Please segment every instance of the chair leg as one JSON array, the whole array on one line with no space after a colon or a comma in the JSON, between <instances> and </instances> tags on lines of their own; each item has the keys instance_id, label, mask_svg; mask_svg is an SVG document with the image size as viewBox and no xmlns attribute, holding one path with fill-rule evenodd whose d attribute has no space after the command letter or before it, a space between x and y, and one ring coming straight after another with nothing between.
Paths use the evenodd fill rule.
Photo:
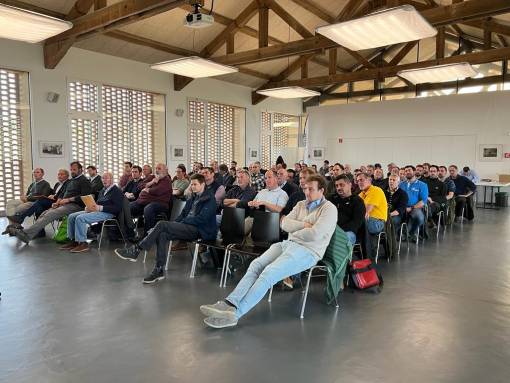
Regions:
<instances>
[{"instance_id":1,"label":"chair leg","mask_svg":"<svg viewBox=\"0 0 510 383\"><path fill-rule=\"evenodd\" d=\"M195 276L195 272L198 255L199 248L200 244L198 243L196 243L193 257L192 266L190 274L190 278L194 278Z\"/></svg>"},{"instance_id":2,"label":"chair leg","mask_svg":"<svg viewBox=\"0 0 510 383\"><path fill-rule=\"evenodd\" d=\"M376 265L378 263L378 259L380 247L381 238L382 236L382 232L381 232L378 234L377 247L375 261Z\"/></svg>"},{"instance_id":3,"label":"chair leg","mask_svg":"<svg viewBox=\"0 0 510 383\"><path fill-rule=\"evenodd\" d=\"M147 262L146 261L147 254L147 250L145 250L144 253L143 263Z\"/></svg>"},{"instance_id":4,"label":"chair leg","mask_svg":"<svg viewBox=\"0 0 510 383\"><path fill-rule=\"evenodd\" d=\"M165 267L165 271L169 270L168 269L168 266L170 262L172 256L171 252L172 244L172 240L170 240L168 246L167 257Z\"/></svg>"},{"instance_id":5,"label":"chair leg","mask_svg":"<svg viewBox=\"0 0 510 383\"><path fill-rule=\"evenodd\" d=\"M271 286L269 293L268 300L269 303L271 303L272 299L273 287L275 286Z\"/></svg>"},{"instance_id":6,"label":"chair leg","mask_svg":"<svg viewBox=\"0 0 510 383\"><path fill-rule=\"evenodd\" d=\"M105 226L104 221L101 229L101 230L98 246L98 255L100 255L101 247L102 242L104 233Z\"/></svg>"},{"instance_id":7,"label":"chair leg","mask_svg":"<svg viewBox=\"0 0 510 383\"><path fill-rule=\"evenodd\" d=\"M227 245L226 249L225 247L224 261L223 259L222 269L220 277L220 282L219 287L222 287L225 271L226 262L228 255L228 253L230 250L231 245Z\"/></svg>"},{"instance_id":8,"label":"chair leg","mask_svg":"<svg viewBox=\"0 0 510 383\"><path fill-rule=\"evenodd\" d=\"M232 250L231 247L228 252L226 254L226 260L224 260L225 269L223 279L223 285L222 287L226 288L227 277L228 279L229 268Z\"/></svg>"},{"instance_id":9,"label":"chair leg","mask_svg":"<svg viewBox=\"0 0 510 383\"><path fill-rule=\"evenodd\" d=\"M313 268L310 268L308 276L302 304L301 308L300 317L302 320L304 317L304 315L309 288L313 271L315 267L311 267Z\"/></svg>"}]
</instances>

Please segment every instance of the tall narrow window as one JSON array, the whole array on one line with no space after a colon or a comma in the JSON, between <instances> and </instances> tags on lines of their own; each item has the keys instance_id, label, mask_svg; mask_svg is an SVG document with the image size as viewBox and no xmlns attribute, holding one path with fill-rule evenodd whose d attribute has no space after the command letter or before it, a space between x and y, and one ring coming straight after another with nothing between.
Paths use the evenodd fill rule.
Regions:
<instances>
[{"instance_id":1,"label":"tall narrow window","mask_svg":"<svg viewBox=\"0 0 510 383\"><path fill-rule=\"evenodd\" d=\"M244 163L245 142L245 109L227 105L207 102L199 100L188 100L188 123L190 163L197 162L208 164L212 161L216 160L221 164L229 164L233 159L239 163Z\"/></svg>"},{"instance_id":2,"label":"tall narrow window","mask_svg":"<svg viewBox=\"0 0 510 383\"><path fill-rule=\"evenodd\" d=\"M164 96L153 93L105 85L86 84L79 82L69 82L69 95L70 123L72 134L72 153L73 159L79 160L85 165L95 165L103 170L112 172L116 181L121 175L123 162L128 161L141 166L145 164L153 165L157 162L165 162L166 147L165 140L164 109Z\"/></svg>"},{"instance_id":3,"label":"tall narrow window","mask_svg":"<svg viewBox=\"0 0 510 383\"><path fill-rule=\"evenodd\" d=\"M303 147L303 139L300 140L300 118L297 116L279 113L262 112L261 117L261 127L260 136L261 154L260 159L262 167L268 169L276 162L277 157L281 155L289 165L302 159Z\"/></svg>"},{"instance_id":4,"label":"tall narrow window","mask_svg":"<svg viewBox=\"0 0 510 383\"><path fill-rule=\"evenodd\" d=\"M3 170L2 179L0 183L0 213L4 214L7 200L19 198L23 193L25 188L31 181L31 169L32 165L31 156L30 131L30 117L28 73L9 70L0 69L0 166Z\"/></svg>"}]
</instances>

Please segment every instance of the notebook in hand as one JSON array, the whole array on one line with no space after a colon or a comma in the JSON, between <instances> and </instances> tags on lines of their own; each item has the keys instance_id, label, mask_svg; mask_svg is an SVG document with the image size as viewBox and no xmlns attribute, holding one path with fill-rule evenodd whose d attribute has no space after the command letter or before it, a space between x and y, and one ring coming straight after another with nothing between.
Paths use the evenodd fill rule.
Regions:
<instances>
[{"instance_id":1,"label":"notebook in hand","mask_svg":"<svg viewBox=\"0 0 510 383\"><path fill-rule=\"evenodd\" d=\"M90 208L96 205L93 195L84 195L86 196L81 196L81 198L84 203L86 207Z\"/></svg>"}]
</instances>

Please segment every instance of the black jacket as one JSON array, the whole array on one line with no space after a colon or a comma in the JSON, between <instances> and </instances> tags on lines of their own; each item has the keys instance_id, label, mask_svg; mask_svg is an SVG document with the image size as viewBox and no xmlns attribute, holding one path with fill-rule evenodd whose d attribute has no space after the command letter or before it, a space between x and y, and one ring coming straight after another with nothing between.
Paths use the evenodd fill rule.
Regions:
<instances>
[{"instance_id":1,"label":"black jacket","mask_svg":"<svg viewBox=\"0 0 510 383\"><path fill-rule=\"evenodd\" d=\"M247 203L255 198L257 192L249 185L243 190L240 186L235 185L225 194L225 199L238 199L240 200L235 207L248 209ZM222 202L222 208L223 206L223 200Z\"/></svg>"},{"instance_id":2,"label":"black jacket","mask_svg":"<svg viewBox=\"0 0 510 383\"><path fill-rule=\"evenodd\" d=\"M340 197L337 192L328 199L336 206L338 213L337 225L343 230L352 232L356 234L363 225L366 211L365 205L363 201L359 196L355 195L345 198Z\"/></svg>"},{"instance_id":3,"label":"black jacket","mask_svg":"<svg viewBox=\"0 0 510 383\"><path fill-rule=\"evenodd\" d=\"M135 201L138 197L141 191L140 187L142 179L141 178L137 180L132 179L128 182L124 188L124 192L131 193L134 195L134 199L131 201Z\"/></svg>"},{"instance_id":4,"label":"black jacket","mask_svg":"<svg viewBox=\"0 0 510 383\"><path fill-rule=\"evenodd\" d=\"M298 190L298 186L295 184L287 181L283 187L282 186L282 190L286 192L289 197L294 194Z\"/></svg>"},{"instance_id":5,"label":"black jacket","mask_svg":"<svg viewBox=\"0 0 510 383\"><path fill-rule=\"evenodd\" d=\"M379 187L383 190L385 190L390 186L388 185L389 181L388 178L383 178L385 179L375 179L372 181L372 185Z\"/></svg>"},{"instance_id":6,"label":"black jacket","mask_svg":"<svg viewBox=\"0 0 510 383\"><path fill-rule=\"evenodd\" d=\"M447 201L446 197L448 193L448 186L437 178L427 178L426 183L428 187L429 193L429 197L435 202L441 204L445 204Z\"/></svg>"},{"instance_id":7,"label":"black jacket","mask_svg":"<svg viewBox=\"0 0 510 383\"><path fill-rule=\"evenodd\" d=\"M65 193L63 198L69 198L75 203L82 207L85 206L83 202L80 197L83 196L92 194L91 185L89 181L83 174L77 177L69 179L67 185Z\"/></svg>"},{"instance_id":8,"label":"black jacket","mask_svg":"<svg viewBox=\"0 0 510 383\"><path fill-rule=\"evenodd\" d=\"M388 204L389 213L390 213L396 210L398 211L401 218L404 219L408 202L408 194L402 189L398 188L392 195L389 189L384 190Z\"/></svg>"},{"instance_id":9,"label":"black jacket","mask_svg":"<svg viewBox=\"0 0 510 383\"><path fill-rule=\"evenodd\" d=\"M62 199L66 191L67 187L69 183L69 179L67 179L55 195L55 201L59 199ZM55 193L58 187L59 183L60 182L56 182L53 188L53 193Z\"/></svg>"},{"instance_id":10,"label":"black jacket","mask_svg":"<svg viewBox=\"0 0 510 383\"><path fill-rule=\"evenodd\" d=\"M101 176L97 175L94 179L90 181L91 187L91 195L92 193L97 200L99 193L104 187L101 177Z\"/></svg>"},{"instance_id":11,"label":"black jacket","mask_svg":"<svg viewBox=\"0 0 510 383\"><path fill-rule=\"evenodd\" d=\"M122 209L123 202L124 196L121 190L115 184L108 191L105 195L106 189L104 188L100 191L97 200L97 204L103 206L103 212L113 214L111 215L117 216Z\"/></svg>"},{"instance_id":12,"label":"black jacket","mask_svg":"<svg viewBox=\"0 0 510 383\"><path fill-rule=\"evenodd\" d=\"M299 201L302 201L306 199L306 197L304 193L300 187L297 191L290 196L285 207L284 208L281 213L283 215L288 215L293 209Z\"/></svg>"},{"instance_id":13,"label":"black jacket","mask_svg":"<svg viewBox=\"0 0 510 383\"><path fill-rule=\"evenodd\" d=\"M193 192L192 196L186 201L186 204L181 214L177 217L176 222L181 222L185 224L192 225L198 229L200 237L205 240L215 240L217 235L216 210L216 201L213 193L205 191L199 196ZM190 214L193 208L194 208L194 213Z\"/></svg>"}]
</instances>

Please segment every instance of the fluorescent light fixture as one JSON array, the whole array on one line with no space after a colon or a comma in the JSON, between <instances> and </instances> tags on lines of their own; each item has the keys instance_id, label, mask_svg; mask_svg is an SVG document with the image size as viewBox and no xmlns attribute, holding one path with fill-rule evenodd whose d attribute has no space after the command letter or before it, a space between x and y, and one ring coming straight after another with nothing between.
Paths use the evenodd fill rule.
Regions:
<instances>
[{"instance_id":1,"label":"fluorescent light fixture","mask_svg":"<svg viewBox=\"0 0 510 383\"><path fill-rule=\"evenodd\" d=\"M191 57L186 57L150 65L152 69L163 71L183 76L194 78L201 78L221 75L238 72L240 70L235 67L224 65L196 56L189 56Z\"/></svg>"},{"instance_id":2,"label":"fluorescent light fixture","mask_svg":"<svg viewBox=\"0 0 510 383\"><path fill-rule=\"evenodd\" d=\"M319 96L320 92L315 91L307 89L297 86L286 87L274 88L262 90L257 91L256 93L266 96L271 97L284 99L301 98Z\"/></svg>"},{"instance_id":3,"label":"fluorescent light fixture","mask_svg":"<svg viewBox=\"0 0 510 383\"><path fill-rule=\"evenodd\" d=\"M462 80L469 77L473 77L477 75L477 71L468 63L459 63L455 64L449 64L429 67L417 69L405 70L398 72L397 75L409 81L414 84L429 83L438 83L458 80Z\"/></svg>"},{"instance_id":4,"label":"fluorescent light fixture","mask_svg":"<svg viewBox=\"0 0 510 383\"><path fill-rule=\"evenodd\" d=\"M66 21L38 13L2 4L0 4L0 38L23 41L31 43L37 43L59 34L73 27L73 23Z\"/></svg>"},{"instance_id":5,"label":"fluorescent light fixture","mask_svg":"<svg viewBox=\"0 0 510 383\"><path fill-rule=\"evenodd\" d=\"M354 51L374 48L423 39L437 35L437 30L426 20L421 15L413 6L407 5L397 7L373 13L363 17L345 22L325 26L317 28L316 32L334 41L340 45Z\"/></svg>"}]
</instances>

